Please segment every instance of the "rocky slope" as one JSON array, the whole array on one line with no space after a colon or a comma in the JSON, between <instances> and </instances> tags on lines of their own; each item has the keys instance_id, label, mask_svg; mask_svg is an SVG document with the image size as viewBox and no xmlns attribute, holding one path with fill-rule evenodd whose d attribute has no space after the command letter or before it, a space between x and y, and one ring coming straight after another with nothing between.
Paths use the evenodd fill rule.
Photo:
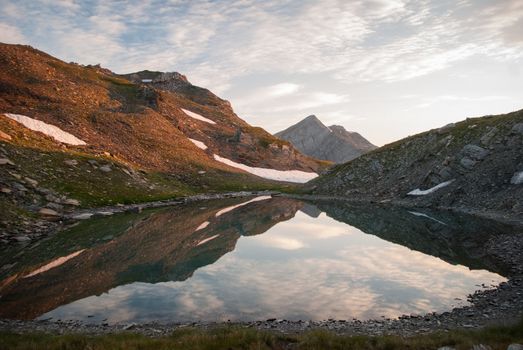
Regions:
<instances>
[{"instance_id":1,"label":"rocky slope","mask_svg":"<svg viewBox=\"0 0 523 350\"><path fill-rule=\"evenodd\" d=\"M507 114L470 119L416 135L382 147L345 164L335 167L325 175L310 182L307 187L315 194L335 195L350 198L362 198L379 201L400 201L408 205L448 207L478 210L499 211L511 216L523 217L523 110Z\"/></svg>"},{"instance_id":2,"label":"rocky slope","mask_svg":"<svg viewBox=\"0 0 523 350\"><path fill-rule=\"evenodd\" d=\"M303 153L315 158L327 160L337 163L344 163L376 148L376 147L358 133L345 130L343 126L335 125L328 127L323 124L315 115L311 115L296 124L286 129L275 134L275 136L288 141Z\"/></svg>"},{"instance_id":3,"label":"rocky slope","mask_svg":"<svg viewBox=\"0 0 523 350\"><path fill-rule=\"evenodd\" d=\"M285 187L290 184L278 184L265 178L303 181L329 165L303 155L286 142L274 137L261 128L254 128L238 117L228 103L205 89L194 86L181 74L149 72L120 76L98 66L86 66L64 62L28 46L0 44L0 213L0 240L13 239L7 232L33 233L46 230L50 224L34 221L35 213L53 219L55 214L78 207L145 201L204 192ZM142 82L142 74L155 74L152 82Z\"/></svg>"}]
</instances>

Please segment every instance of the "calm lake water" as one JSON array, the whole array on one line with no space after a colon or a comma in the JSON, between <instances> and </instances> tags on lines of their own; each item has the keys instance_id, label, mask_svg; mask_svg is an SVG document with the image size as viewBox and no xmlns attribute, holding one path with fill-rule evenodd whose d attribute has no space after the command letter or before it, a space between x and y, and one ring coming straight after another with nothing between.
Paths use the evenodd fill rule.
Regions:
<instances>
[{"instance_id":1,"label":"calm lake water","mask_svg":"<svg viewBox=\"0 0 523 350\"><path fill-rule=\"evenodd\" d=\"M310 320L395 317L405 314L444 311L466 304L467 295L479 289L492 287L505 280L502 267L485 253L484 245L489 236L510 232L510 228L488 221L441 212L416 211L389 207L362 207L340 202L306 202L285 198L258 197L204 202L135 214L120 214L105 218L88 220L33 247L17 247L2 251L2 269L0 318L82 320L88 322L145 322L253 320L276 318L295 320Z\"/></svg>"}]
</instances>

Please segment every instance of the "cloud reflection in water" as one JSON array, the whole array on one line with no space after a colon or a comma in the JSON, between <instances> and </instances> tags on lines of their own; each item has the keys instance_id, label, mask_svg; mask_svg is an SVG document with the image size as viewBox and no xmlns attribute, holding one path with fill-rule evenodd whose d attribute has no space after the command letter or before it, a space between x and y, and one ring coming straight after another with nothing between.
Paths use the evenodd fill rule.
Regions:
<instances>
[{"instance_id":1,"label":"cloud reflection in water","mask_svg":"<svg viewBox=\"0 0 523 350\"><path fill-rule=\"evenodd\" d=\"M482 283L500 283L505 278L484 270L470 270L464 266L450 264L442 260L364 233L352 226L338 222L322 214L316 219L299 212L293 219L278 224L262 235L240 238L234 251L225 255L215 263L199 269L187 281L150 284L138 282L117 287L99 296L91 296L60 307L42 316L42 318L79 319L98 321L107 318L109 322L217 320L243 320L277 318L299 320L337 318L335 319L394 317L405 314L447 310L457 303L456 298L464 299Z\"/></svg>"}]
</instances>

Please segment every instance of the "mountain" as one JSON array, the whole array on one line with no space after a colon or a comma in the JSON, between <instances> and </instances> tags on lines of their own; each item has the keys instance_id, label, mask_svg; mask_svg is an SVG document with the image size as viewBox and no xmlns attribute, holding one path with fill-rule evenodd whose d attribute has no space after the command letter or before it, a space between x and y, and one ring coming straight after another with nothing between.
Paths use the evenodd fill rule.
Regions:
<instances>
[{"instance_id":1,"label":"mountain","mask_svg":"<svg viewBox=\"0 0 523 350\"><path fill-rule=\"evenodd\" d=\"M507 114L467 119L459 123L451 124L394 142L344 164L334 167L326 174L306 184L313 193L367 199L374 201L394 201L413 206L451 207L455 208L496 211L513 216L523 217L523 110Z\"/></svg>"},{"instance_id":2,"label":"mountain","mask_svg":"<svg viewBox=\"0 0 523 350\"><path fill-rule=\"evenodd\" d=\"M329 160L339 164L353 159L376 148L376 146L372 144L357 132L350 132L346 130L341 126L335 125L328 127L323 124L315 115L311 115L296 124L274 135L289 142L300 151L305 154L318 159Z\"/></svg>"},{"instance_id":3,"label":"mountain","mask_svg":"<svg viewBox=\"0 0 523 350\"><path fill-rule=\"evenodd\" d=\"M289 143L273 136L261 128L251 126L235 114L230 104L206 89L192 85L182 74L144 71L121 76L101 67L64 62L29 46L0 44L0 195L8 199L0 201L0 231L39 232L40 226L24 226L39 210L48 215L70 210L79 205L83 207L154 200L203 192L286 187L291 185L271 181L305 182L330 165L303 155ZM30 219L20 221L20 215Z\"/></svg>"}]
</instances>

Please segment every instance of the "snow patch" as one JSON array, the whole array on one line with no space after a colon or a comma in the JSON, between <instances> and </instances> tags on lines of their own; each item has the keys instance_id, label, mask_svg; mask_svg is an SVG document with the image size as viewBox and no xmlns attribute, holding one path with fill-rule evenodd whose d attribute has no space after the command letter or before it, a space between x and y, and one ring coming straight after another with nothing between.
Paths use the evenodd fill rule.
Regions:
<instances>
[{"instance_id":1,"label":"snow patch","mask_svg":"<svg viewBox=\"0 0 523 350\"><path fill-rule=\"evenodd\" d=\"M520 185L518 184L523 184L523 171L515 173L511 179L511 184Z\"/></svg>"},{"instance_id":2,"label":"snow patch","mask_svg":"<svg viewBox=\"0 0 523 350\"><path fill-rule=\"evenodd\" d=\"M426 214L418 212L413 211L409 211L410 214L420 217L423 217L439 223L443 225L448 226L447 224Z\"/></svg>"},{"instance_id":3,"label":"snow patch","mask_svg":"<svg viewBox=\"0 0 523 350\"><path fill-rule=\"evenodd\" d=\"M210 223L209 221L206 221L204 222L200 225L198 226L194 232L201 230L207 227Z\"/></svg>"},{"instance_id":4,"label":"snow patch","mask_svg":"<svg viewBox=\"0 0 523 350\"><path fill-rule=\"evenodd\" d=\"M203 150L206 150L208 148L203 142L193 139L189 138L189 140L199 148Z\"/></svg>"},{"instance_id":5,"label":"snow patch","mask_svg":"<svg viewBox=\"0 0 523 350\"><path fill-rule=\"evenodd\" d=\"M85 249L83 249L66 256L60 257L43 266L24 276L23 277L23 278L27 278L44 272L61 265L82 253Z\"/></svg>"},{"instance_id":6,"label":"snow patch","mask_svg":"<svg viewBox=\"0 0 523 350\"><path fill-rule=\"evenodd\" d=\"M220 235L218 234L215 235L210 237L203 240L202 240L195 245L198 246L210 241L218 237Z\"/></svg>"},{"instance_id":7,"label":"snow patch","mask_svg":"<svg viewBox=\"0 0 523 350\"><path fill-rule=\"evenodd\" d=\"M442 188L447 186L456 180L454 179L447 181L439 184L429 189L425 190L420 190L419 188L411 191L408 193L406 194L409 195L417 196L426 195L432 193Z\"/></svg>"},{"instance_id":8,"label":"snow patch","mask_svg":"<svg viewBox=\"0 0 523 350\"><path fill-rule=\"evenodd\" d=\"M74 145L86 145L85 142L77 138L73 135L55 126L23 115L7 113L4 113L5 116L16 121L31 130L41 132L51 137L60 142L69 144Z\"/></svg>"},{"instance_id":9,"label":"snow patch","mask_svg":"<svg viewBox=\"0 0 523 350\"><path fill-rule=\"evenodd\" d=\"M259 196L246 202L241 203L233 206L227 207L219 211L214 215L217 217L218 217L239 207L245 206L246 205L250 203L264 200L272 198L271 196Z\"/></svg>"},{"instance_id":10,"label":"snow patch","mask_svg":"<svg viewBox=\"0 0 523 350\"><path fill-rule=\"evenodd\" d=\"M212 124L216 124L215 122L209 119L204 117L199 114L193 112L182 108L181 110L187 115L192 118L206 122Z\"/></svg>"},{"instance_id":11,"label":"snow patch","mask_svg":"<svg viewBox=\"0 0 523 350\"><path fill-rule=\"evenodd\" d=\"M219 156L214 153L214 159L230 166L238 168L260 177L273 180L289 182L300 183L304 183L316 178L318 174L311 172L306 172L298 170L284 170L286 171L264 168L252 167L239 163L233 161Z\"/></svg>"}]
</instances>

